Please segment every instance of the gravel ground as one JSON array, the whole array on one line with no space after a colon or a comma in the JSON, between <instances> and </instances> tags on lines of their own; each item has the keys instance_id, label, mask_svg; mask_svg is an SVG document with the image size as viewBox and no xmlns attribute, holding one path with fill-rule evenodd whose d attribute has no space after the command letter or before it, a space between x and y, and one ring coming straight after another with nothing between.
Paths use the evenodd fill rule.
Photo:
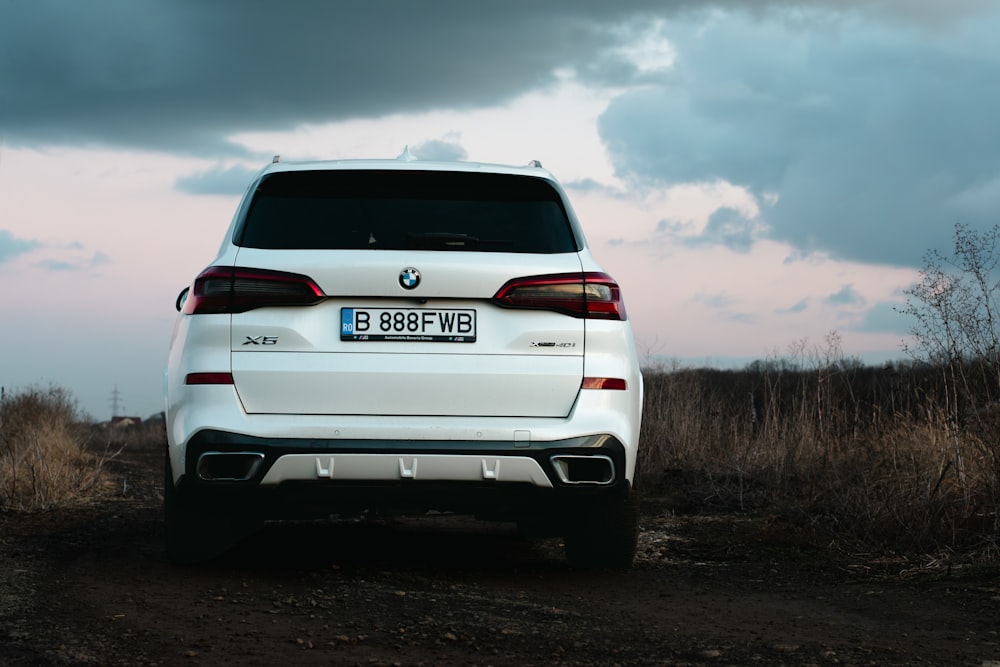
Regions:
<instances>
[{"instance_id":1,"label":"gravel ground","mask_svg":"<svg viewBox=\"0 0 1000 667\"><path fill-rule=\"evenodd\" d=\"M1000 580L995 569L950 567L931 561L920 564L839 555L808 545L764 518L737 514L696 515L672 513L664 501L649 499L644 506L639 558L629 571L583 571L566 565L558 540L528 540L509 526L450 517L268 526L218 562L192 567L171 567L162 554L159 451L130 451L115 465L123 489L119 497L76 508L32 514L0 514L0 665L272 665L276 664L443 665L968 665L1000 667Z\"/></svg>"}]
</instances>

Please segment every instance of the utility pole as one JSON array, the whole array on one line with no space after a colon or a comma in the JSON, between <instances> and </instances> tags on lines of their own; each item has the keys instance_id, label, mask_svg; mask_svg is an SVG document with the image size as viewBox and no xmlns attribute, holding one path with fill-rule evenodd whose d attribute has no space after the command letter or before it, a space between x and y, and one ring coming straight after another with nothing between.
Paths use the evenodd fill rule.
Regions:
<instances>
[{"instance_id":1,"label":"utility pole","mask_svg":"<svg viewBox=\"0 0 1000 667\"><path fill-rule=\"evenodd\" d=\"M111 397L109 400L112 410L112 417L120 416L124 416L124 402L121 393L118 389L117 384L111 393Z\"/></svg>"}]
</instances>

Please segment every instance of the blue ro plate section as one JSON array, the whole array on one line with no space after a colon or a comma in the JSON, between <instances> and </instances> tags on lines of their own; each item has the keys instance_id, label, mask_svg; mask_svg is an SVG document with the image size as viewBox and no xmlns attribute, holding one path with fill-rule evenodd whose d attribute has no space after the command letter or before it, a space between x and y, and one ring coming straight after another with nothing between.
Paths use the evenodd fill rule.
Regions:
<instances>
[{"instance_id":1,"label":"blue ro plate section","mask_svg":"<svg viewBox=\"0 0 1000 667\"><path fill-rule=\"evenodd\" d=\"M341 308L341 341L380 341L470 343L476 342L476 311L471 309L378 308Z\"/></svg>"}]
</instances>

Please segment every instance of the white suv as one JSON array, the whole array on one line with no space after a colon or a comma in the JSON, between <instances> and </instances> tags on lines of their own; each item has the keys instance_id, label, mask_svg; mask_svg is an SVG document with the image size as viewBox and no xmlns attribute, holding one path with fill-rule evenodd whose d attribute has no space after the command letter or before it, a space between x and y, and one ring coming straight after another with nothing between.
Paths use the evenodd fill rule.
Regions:
<instances>
[{"instance_id":1,"label":"white suv","mask_svg":"<svg viewBox=\"0 0 1000 667\"><path fill-rule=\"evenodd\" d=\"M179 315L171 344L165 382L168 443L165 474L166 547L172 562L188 562L216 556L268 519L322 518L357 513L450 511L517 523L530 532L564 537L568 560L583 565L628 566L634 558L638 528L638 502L635 487L643 386L631 328L618 285L593 259L563 189L536 161L528 167L392 160L285 163L276 158L250 184L215 259L178 298Z\"/></svg>"}]
</instances>

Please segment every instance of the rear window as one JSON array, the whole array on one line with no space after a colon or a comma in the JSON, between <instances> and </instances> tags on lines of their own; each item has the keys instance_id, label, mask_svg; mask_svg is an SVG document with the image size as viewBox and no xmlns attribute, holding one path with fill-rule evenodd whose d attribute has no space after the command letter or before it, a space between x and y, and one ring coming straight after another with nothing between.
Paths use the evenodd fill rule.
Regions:
<instances>
[{"instance_id":1,"label":"rear window","mask_svg":"<svg viewBox=\"0 0 1000 667\"><path fill-rule=\"evenodd\" d=\"M559 193L543 179L517 175L429 171L319 170L275 173L265 177L258 186L242 225L237 230L234 241L238 246L268 249L323 249L422 250L534 253L564 253L579 250Z\"/></svg>"}]
</instances>

